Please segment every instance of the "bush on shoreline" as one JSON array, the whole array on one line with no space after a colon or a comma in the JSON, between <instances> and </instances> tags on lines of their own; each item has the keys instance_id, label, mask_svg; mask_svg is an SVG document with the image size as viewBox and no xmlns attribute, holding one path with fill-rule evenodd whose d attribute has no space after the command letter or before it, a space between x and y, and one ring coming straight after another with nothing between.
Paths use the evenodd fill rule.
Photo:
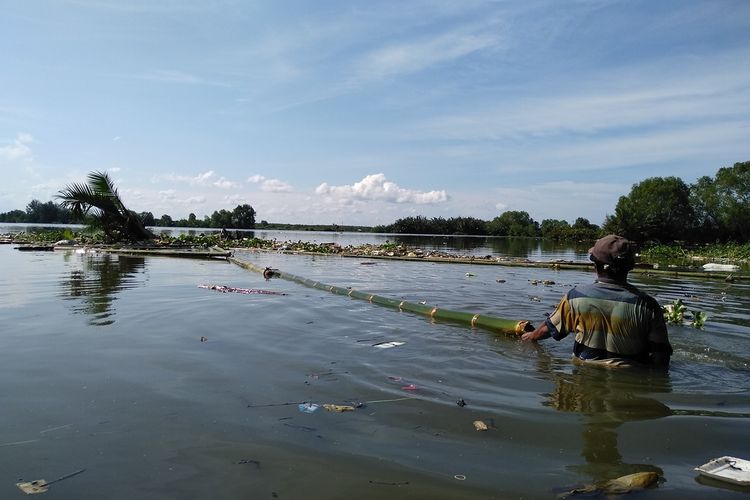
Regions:
<instances>
[{"instance_id":1,"label":"bush on shoreline","mask_svg":"<svg viewBox=\"0 0 750 500\"><path fill-rule=\"evenodd\" d=\"M379 245L368 244L357 247L348 246L344 247L331 243L319 243L300 241L281 241L258 238L222 237L220 233L192 235L184 234L175 237L162 234L155 242L149 242L150 246L170 247L193 246L206 248L214 246L233 248L240 248L332 254L349 252L366 254L376 252L406 255L415 251L421 255L421 250L409 248L389 242ZM738 262L750 262L750 244L725 243L694 246L682 245L663 245L659 244L647 247L640 252L640 261L652 263L697 260L718 260ZM107 245L103 234L87 231L73 232L69 229L52 230L46 229L27 233L3 235L2 239L20 243L25 242L50 245L61 240L74 240L81 245Z\"/></svg>"}]
</instances>

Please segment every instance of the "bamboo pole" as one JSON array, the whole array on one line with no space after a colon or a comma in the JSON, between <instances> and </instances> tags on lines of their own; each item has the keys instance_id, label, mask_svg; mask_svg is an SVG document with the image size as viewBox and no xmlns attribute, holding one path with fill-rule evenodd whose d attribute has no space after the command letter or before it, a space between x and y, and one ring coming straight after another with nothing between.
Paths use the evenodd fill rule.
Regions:
<instances>
[{"instance_id":1,"label":"bamboo pole","mask_svg":"<svg viewBox=\"0 0 750 500\"><path fill-rule=\"evenodd\" d=\"M386 307L429 317L434 320L450 322L483 329L498 333L502 333L517 336L534 329L530 322L525 320L514 320L453 310L439 308L429 305L410 302L381 296L348 288L330 285L274 269L273 276L297 283L305 286L360 300L365 300L371 303ZM268 270L233 257L229 257L231 262L247 270L263 274Z\"/></svg>"}]
</instances>

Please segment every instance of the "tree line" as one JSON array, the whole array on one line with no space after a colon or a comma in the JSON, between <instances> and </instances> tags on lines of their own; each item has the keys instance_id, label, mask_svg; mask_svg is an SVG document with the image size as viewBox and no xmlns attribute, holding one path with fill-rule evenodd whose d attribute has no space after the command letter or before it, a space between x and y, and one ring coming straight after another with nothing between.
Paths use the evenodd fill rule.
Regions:
<instances>
[{"instance_id":1,"label":"tree line","mask_svg":"<svg viewBox=\"0 0 750 500\"><path fill-rule=\"evenodd\" d=\"M693 243L729 242L744 243L750 242L750 161L736 163L731 167L721 167L714 177L704 176L692 184L688 184L678 177L652 177L633 185L629 193L619 198L612 215L607 215L601 227L580 216L572 225L565 220L546 219L539 223L524 211L507 211L489 221L467 217L444 218L408 217L400 219L389 225L376 226L373 231L418 234L454 234L529 237L582 241L596 239L604 234L615 233L636 241L666 243L678 241Z\"/></svg>"},{"instance_id":2,"label":"tree line","mask_svg":"<svg viewBox=\"0 0 750 500\"><path fill-rule=\"evenodd\" d=\"M194 213L190 213L187 218L174 220L171 216L164 214L158 219L150 212L141 212L137 214L145 226L207 228L250 229L255 228L255 218L256 212L250 204L241 204L230 211L225 209L214 211L211 216L206 215L203 219L198 219ZM26 205L26 210L15 210L0 213L0 222L15 223L49 223L58 224L85 223L85 216L77 216L68 208L61 204L50 201L44 203L35 199Z\"/></svg>"},{"instance_id":3,"label":"tree line","mask_svg":"<svg viewBox=\"0 0 750 500\"><path fill-rule=\"evenodd\" d=\"M420 216L401 218L392 224L373 227L373 232L380 232L408 234L439 234L522 237L540 237L559 240L586 240L595 239L601 231L600 226L591 223L585 218L580 217L572 225L565 220L545 219L540 223L532 219L527 211L507 211L490 221L469 217L457 217L445 219L441 217L431 218Z\"/></svg>"}]
</instances>

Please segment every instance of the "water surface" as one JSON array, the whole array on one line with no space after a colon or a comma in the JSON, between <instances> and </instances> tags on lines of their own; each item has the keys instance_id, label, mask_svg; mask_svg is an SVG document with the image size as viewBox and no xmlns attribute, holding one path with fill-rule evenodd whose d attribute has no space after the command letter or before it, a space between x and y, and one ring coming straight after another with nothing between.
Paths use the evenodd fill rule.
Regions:
<instances>
[{"instance_id":1,"label":"water surface","mask_svg":"<svg viewBox=\"0 0 750 500\"><path fill-rule=\"evenodd\" d=\"M750 285L719 281L637 277L636 283L666 303L678 298L710 315L705 331L671 326L675 354L669 375L581 367L570 363L571 340L526 344L514 339L399 312L281 280L268 280L229 263L156 257L136 258L63 252L18 252L6 244L0 247L1 367L0 498L14 498L18 479L52 479L85 467L85 473L51 486L49 498L165 499L246 498L332 499L339 498L553 498L568 487L650 469L664 477L658 488L638 494L636 498L746 498L743 492L699 479L692 468L720 455L747 456L750 408ZM451 308L539 322L569 287L593 280L588 272L403 262L364 261L337 257L296 256L237 251L238 258L335 285ZM365 405L349 413L298 411L301 402ZM287 294L223 294L197 287L201 284L220 284ZM374 347L385 340L405 343L389 350ZM477 433L473 421L486 421L491 430ZM552 280L553 285L532 284L537 280Z\"/></svg>"}]
</instances>

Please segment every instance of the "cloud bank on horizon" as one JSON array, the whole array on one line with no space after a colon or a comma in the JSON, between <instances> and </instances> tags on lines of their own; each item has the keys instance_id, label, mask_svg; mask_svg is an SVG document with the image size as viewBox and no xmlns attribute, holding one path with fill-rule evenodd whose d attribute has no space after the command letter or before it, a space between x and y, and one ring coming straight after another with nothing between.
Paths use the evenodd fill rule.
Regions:
<instances>
[{"instance_id":1,"label":"cloud bank on horizon","mask_svg":"<svg viewBox=\"0 0 750 500\"><path fill-rule=\"evenodd\" d=\"M199 217L243 203L253 204L260 220L296 223L387 224L402 216L471 216L489 220L506 210L526 210L535 220L584 217L599 225L633 184L653 176L679 176L688 183L750 156L750 3L740 0L646 1L605 0L506 2L483 0L350 2L203 2L74 0L67 2L15 3L5 7L0 27L4 58L0 97L0 212L24 207L32 199L48 200L69 182L80 182L92 169L111 172L126 202L134 209L181 218L192 212Z\"/></svg>"}]
</instances>

